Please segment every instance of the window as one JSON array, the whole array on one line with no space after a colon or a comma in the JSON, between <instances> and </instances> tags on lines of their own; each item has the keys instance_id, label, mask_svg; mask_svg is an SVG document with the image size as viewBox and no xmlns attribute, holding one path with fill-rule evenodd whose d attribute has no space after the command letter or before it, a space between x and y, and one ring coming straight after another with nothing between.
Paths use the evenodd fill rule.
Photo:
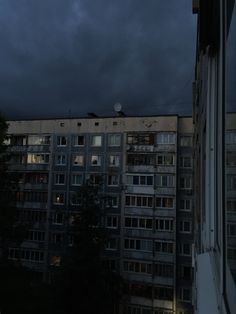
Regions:
<instances>
[{"instance_id":1,"label":"window","mask_svg":"<svg viewBox=\"0 0 236 314\"><path fill-rule=\"evenodd\" d=\"M72 157L72 161L74 166L83 166L84 164L84 156L82 155L73 155Z\"/></svg>"},{"instance_id":2,"label":"window","mask_svg":"<svg viewBox=\"0 0 236 314\"><path fill-rule=\"evenodd\" d=\"M108 175L108 186L117 186L119 183L119 176L117 175Z\"/></svg>"},{"instance_id":3,"label":"window","mask_svg":"<svg viewBox=\"0 0 236 314\"><path fill-rule=\"evenodd\" d=\"M181 136L180 139L180 146L183 147L191 147L192 145L192 136Z\"/></svg>"},{"instance_id":4,"label":"window","mask_svg":"<svg viewBox=\"0 0 236 314\"><path fill-rule=\"evenodd\" d=\"M52 223L55 224L62 225L64 222L64 217L63 213L59 212L61 213L56 212L55 214L54 212L52 219Z\"/></svg>"},{"instance_id":5,"label":"window","mask_svg":"<svg viewBox=\"0 0 236 314\"><path fill-rule=\"evenodd\" d=\"M227 201L227 211L232 212L236 212L236 199L232 199L228 198Z\"/></svg>"},{"instance_id":6,"label":"window","mask_svg":"<svg viewBox=\"0 0 236 314\"><path fill-rule=\"evenodd\" d=\"M81 199L80 195L76 192L70 192L70 203L71 205L75 205L77 206L81 204Z\"/></svg>"},{"instance_id":7,"label":"window","mask_svg":"<svg viewBox=\"0 0 236 314\"><path fill-rule=\"evenodd\" d=\"M169 197L156 197L156 207L159 208L172 208L170 209L174 208L174 199Z\"/></svg>"},{"instance_id":8,"label":"window","mask_svg":"<svg viewBox=\"0 0 236 314\"><path fill-rule=\"evenodd\" d=\"M234 222L228 222L227 227L227 233L228 237L236 237L236 223Z\"/></svg>"},{"instance_id":9,"label":"window","mask_svg":"<svg viewBox=\"0 0 236 314\"><path fill-rule=\"evenodd\" d=\"M146 252L152 252L152 241L150 240L141 239L125 238L124 241L124 248L127 250L136 250Z\"/></svg>"},{"instance_id":10,"label":"window","mask_svg":"<svg viewBox=\"0 0 236 314\"><path fill-rule=\"evenodd\" d=\"M78 135L80 136L75 136L74 139L74 146L84 146L85 144L85 137L82 135Z\"/></svg>"},{"instance_id":11,"label":"window","mask_svg":"<svg viewBox=\"0 0 236 314\"><path fill-rule=\"evenodd\" d=\"M134 145L154 145L154 134L152 133L131 133L127 135L127 144Z\"/></svg>"},{"instance_id":12,"label":"window","mask_svg":"<svg viewBox=\"0 0 236 314\"><path fill-rule=\"evenodd\" d=\"M167 166L171 165L174 165L174 155L168 154L164 154L166 155L157 155L157 165Z\"/></svg>"},{"instance_id":13,"label":"window","mask_svg":"<svg viewBox=\"0 0 236 314\"><path fill-rule=\"evenodd\" d=\"M140 165L155 165L155 161L156 159L154 154L128 154L127 159L127 165L133 166Z\"/></svg>"},{"instance_id":14,"label":"window","mask_svg":"<svg viewBox=\"0 0 236 314\"><path fill-rule=\"evenodd\" d=\"M178 246L178 254L182 256L191 256L192 254L192 249L190 248L193 246L189 243L179 243Z\"/></svg>"},{"instance_id":15,"label":"window","mask_svg":"<svg viewBox=\"0 0 236 314\"><path fill-rule=\"evenodd\" d=\"M35 184L47 184L48 182L48 173L40 173L36 172L32 173L29 172L25 173L25 178L24 182L26 183Z\"/></svg>"},{"instance_id":16,"label":"window","mask_svg":"<svg viewBox=\"0 0 236 314\"><path fill-rule=\"evenodd\" d=\"M152 218L147 218L141 217L143 218L134 217L130 217L126 216L125 219L125 227L128 228L148 229L152 229Z\"/></svg>"},{"instance_id":17,"label":"window","mask_svg":"<svg viewBox=\"0 0 236 314\"><path fill-rule=\"evenodd\" d=\"M148 274L152 274L152 264L150 263L140 262L128 261L124 261L123 265L124 271L129 272L141 273Z\"/></svg>"},{"instance_id":18,"label":"window","mask_svg":"<svg viewBox=\"0 0 236 314\"><path fill-rule=\"evenodd\" d=\"M27 163L30 164L48 164L49 162L49 154L36 154L28 153L27 156Z\"/></svg>"},{"instance_id":19,"label":"window","mask_svg":"<svg viewBox=\"0 0 236 314\"><path fill-rule=\"evenodd\" d=\"M101 174L90 174L89 179L91 184L96 185L101 184L102 182L102 178Z\"/></svg>"},{"instance_id":20,"label":"window","mask_svg":"<svg viewBox=\"0 0 236 314\"><path fill-rule=\"evenodd\" d=\"M191 230L192 226L190 221L180 221L179 224L179 232L182 233L191 233Z\"/></svg>"},{"instance_id":21,"label":"window","mask_svg":"<svg viewBox=\"0 0 236 314\"><path fill-rule=\"evenodd\" d=\"M176 137L174 133L170 133L164 132L162 133L158 133L157 136L157 144L175 144L175 139Z\"/></svg>"},{"instance_id":22,"label":"window","mask_svg":"<svg viewBox=\"0 0 236 314\"><path fill-rule=\"evenodd\" d=\"M101 155L92 155L91 158L91 165L94 166L101 166Z\"/></svg>"},{"instance_id":23,"label":"window","mask_svg":"<svg viewBox=\"0 0 236 314\"><path fill-rule=\"evenodd\" d=\"M234 175L229 174L228 176L227 174L227 190L230 191L235 191L236 189L236 177L235 173Z\"/></svg>"},{"instance_id":24,"label":"window","mask_svg":"<svg viewBox=\"0 0 236 314\"><path fill-rule=\"evenodd\" d=\"M56 175L55 173L55 181L54 181L56 185L64 185L65 183L65 174L61 173L57 173Z\"/></svg>"},{"instance_id":25,"label":"window","mask_svg":"<svg viewBox=\"0 0 236 314\"><path fill-rule=\"evenodd\" d=\"M111 146L120 146L121 144L121 135L119 134L109 134L108 137L108 145Z\"/></svg>"},{"instance_id":26,"label":"window","mask_svg":"<svg viewBox=\"0 0 236 314\"><path fill-rule=\"evenodd\" d=\"M180 199L180 208L178 208L182 211L191 211L192 207L192 201L189 199Z\"/></svg>"},{"instance_id":27,"label":"window","mask_svg":"<svg viewBox=\"0 0 236 314\"><path fill-rule=\"evenodd\" d=\"M18 135L20 136L11 136L10 139L10 144L14 146L25 146L27 142L27 138L24 136Z\"/></svg>"},{"instance_id":28,"label":"window","mask_svg":"<svg viewBox=\"0 0 236 314\"><path fill-rule=\"evenodd\" d=\"M81 174L72 174L71 179L71 183L72 185L76 185L77 186L82 185L83 181L83 175Z\"/></svg>"},{"instance_id":29,"label":"window","mask_svg":"<svg viewBox=\"0 0 236 314\"><path fill-rule=\"evenodd\" d=\"M118 225L118 217L116 216L107 216L105 220L106 221L105 226L106 224L106 228L117 229Z\"/></svg>"},{"instance_id":30,"label":"window","mask_svg":"<svg viewBox=\"0 0 236 314\"><path fill-rule=\"evenodd\" d=\"M58 165L62 166L66 165L66 155L64 154L59 154L57 155L56 155L55 159L56 165Z\"/></svg>"},{"instance_id":31,"label":"window","mask_svg":"<svg viewBox=\"0 0 236 314\"><path fill-rule=\"evenodd\" d=\"M155 224L156 230L159 231L173 231L173 219L165 219L159 218L161 219L156 219Z\"/></svg>"},{"instance_id":32,"label":"window","mask_svg":"<svg viewBox=\"0 0 236 314\"><path fill-rule=\"evenodd\" d=\"M192 176L181 176L180 179L180 189L185 189L187 190L192 189Z\"/></svg>"},{"instance_id":33,"label":"window","mask_svg":"<svg viewBox=\"0 0 236 314\"><path fill-rule=\"evenodd\" d=\"M106 197L105 203L107 208L114 208L118 207L119 203L119 197L116 195L110 195Z\"/></svg>"},{"instance_id":34,"label":"window","mask_svg":"<svg viewBox=\"0 0 236 314\"><path fill-rule=\"evenodd\" d=\"M174 243L172 242L165 241L161 241L157 240L159 241L155 241L155 252L167 254L173 254L174 252Z\"/></svg>"},{"instance_id":35,"label":"window","mask_svg":"<svg viewBox=\"0 0 236 314\"><path fill-rule=\"evenodd\" d=\"M188 288L179 288L179 298L180 300L186 302L190 302L190 304L192 300L191 295L191 289L190 287Z\"/></svg>"},{"instance_id":36,"label":"window","mask_svg":"<svg viewBox=\"0 0 236 314\"><path fill-rule=\"evenodd\" d=\"M50 259L50 265L52 266L59 267L61 263L61 256L55 255L56 256L51 256Z\"/></svg>"},{"instance_id":37,"label":"window","mask_svg":"<svg viewBox=\"0 0 236 314\"><path fill-rule=\"evenodd\" d=\"M36 250L26 249L10 248L9 251L9 259L21 259L22 261L26 261L42 263L44 260L44 252L43 252Z\"/></svg>"},{"instance_id":38,"label":"window","mask_svg":"<svg viewBox=\"0 0 236 314\"><path fill-rule=\"evenodd\" d=\"M130 185L153 185L153 177L152 175L148 176L144 175L128 175L126 176L127 178L127 184Z\"/></svg>"},{"instance_id":39,"label":"window","mask_svg":"<svg viewBox=\"0 0 236 314\"><path fill-rule=\"evenodd\" d=\"M192 268L191 266L181 265L180 264L179 270L179 274L180 278L187 280L190 280L192 277Z\"/></svg>"},{"instance_id":40,"label":"window","mask_svg":"<svg viewBox=\"0 0 236 314\"><path fill-rule=\"evenodd\" d=\"M173 266L172 264L162 263L155 263L154 268L154 273L156 276L167 277L172 278L173 276Z\"/></svg>"},{"instance_id":41,"label":"window","mask_svg":"<svg viewBox=\"0 0 236 314\"><path fill-rule=\"evenodd\" d=\"M118 167L120 163L120 156L118 155L110 155L109 158L109 166Z\"/></svg>"},{"instance_id":42,"label":"window","mask_svg":"<svg viewBox=\"0 0 236 314\"><path fill-rule=\"evenodd\" d=\"M226 144L236 144L236 131L226 131L225 137L226 139Z\"/></svg>"},{"instance_id":43,"label":"window","mask_svg":"<svg viewBox=\"0 0 236 314\"><path fill-rule=\"evenodd\" d=\"M55 244L62 244L63 240L63 235L64 234L60 233L56 232L58 233L52 233L51 238L51 242Z\"/></svg>"},{"instance_id":44,"label":"window","mask_svg":"<svg viewBox=\"0 0 236 314\"><path fill-rule=\"evenodd\" d=\"M179 167L182 168L191 168L192 166L192 157L188 156L181 156L179 160Z\"/></svg>"},{"instance_id":45,"label":"window","mask_svg":"<svg viewBox=\"0 0 236 314\"><path fill-rule=\"evenodd\" d=\"M67 138L64 136L57 136L57 146L66 146L67 144Z\"/></svg>"},{"instance_id":46,"label":"window","mask_svg":"<svg viewBox=\"0 0 236 314\"><path fill-rule=\"evenodd\" d=\"M59 205L63 205L65 202L65 197L64 193L56 192L53 194L53 203Z\"/></svg>"},{"instance_id":47,"label":"window","mask_svg":"<svg viewBox=\"0 0 236 314\"><path fill-rule=\"evenodd\" d=\"M29 233L29 239L30 241L43 242L45 239L45 232L43 231L34 230L30 230Z\"/></svg>"},{"instance_id":48,"label":"window","mask_svg":"<svg viewBox=\"0 0 236 314\"><path fill-rule=\"evenodd\" d=\"M46 203L48 199L48 195L47 192L42 192L34 191L30 190L32 191L17 191L15 195L15 200L19 202L33 202Z\"/></svg>"},{"instance_id":49,"label":"window","mask_svg":"<svg viewBox=\"0 0 236 314\"><path fill-rule=\"evenodd\" d=\"M135 195L126 195L125 204L128 207L145 207L152 208L153 206L153 198L152 196L148 196L142 195L143 196Z\"/></svg>"},{"instance_id":50,"label":"window","mask_svg":"<svg viewBox=\"0 0 236 314\"><path fill-rule=\"evenodd\" d=\"M118 243L117 238L111 238L107 241L106 246L106 250L117 250L118 246Z\"/></svg>"},{"instance_id":51,"label":"window","mask_svg":"<svg viewBox=\"0 0 236 314\"><path fill-rule=\"evenodd\" d=\"M100 135L93 135L91 138L91 145L94 146L98 147L102 146L102 136Z\"/></svg>"},{"instance_id":52,"label":"window","mask_svg":"<svg viewBox=\"0 0 236 314\"><path fill-rule=\"evenodd\" d=\"M50 143L50 136L39 136L29 135L28 138L28 145L49 145Z\"/></svg>"},{"instance_id":53,"label":"window","mask_svg":"<svg viewBox=\"0 0 236 314\"><path fill-rule=\"evenodd\" d=\"M156 179L156 183L158 187L174 187L175 185L175 181L174 183L175 176L173 175L157 175Z\"/></svg>"},{"instance_id":54,"label":"window","mask_svg":"<svg viewBox=\"0 0 236 314\"><path fill-rule=\"evenodd\" d=\"M161 300L168 300L173 301L173 288L159 287L155 287L154 290L154 298Z\"/></svg>"}]
</instances>

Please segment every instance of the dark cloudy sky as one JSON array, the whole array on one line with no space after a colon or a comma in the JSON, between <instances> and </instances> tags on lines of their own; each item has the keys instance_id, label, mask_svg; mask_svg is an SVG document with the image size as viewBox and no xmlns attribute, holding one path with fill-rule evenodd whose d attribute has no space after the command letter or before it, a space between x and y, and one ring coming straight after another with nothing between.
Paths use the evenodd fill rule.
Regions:
<instances>
[{"instance_id":1,"label":"dark cloudy sky","mask_svg":"<svg viewBox=\"0 0 236 314\"><path fill-rule=\"evenodd\" d=\"M95 112L100 115L113 115L113 103L120 102L123 106L123 111L128 114L165 114L170 113L191 114L191 85L194 71L196 28L196 18L191 11L192 0L29 0L0 0L0 110L10 118L25 117L66 116L70 111L72 116L86 115L87 112Z\"/></svg>"}]
</instances>

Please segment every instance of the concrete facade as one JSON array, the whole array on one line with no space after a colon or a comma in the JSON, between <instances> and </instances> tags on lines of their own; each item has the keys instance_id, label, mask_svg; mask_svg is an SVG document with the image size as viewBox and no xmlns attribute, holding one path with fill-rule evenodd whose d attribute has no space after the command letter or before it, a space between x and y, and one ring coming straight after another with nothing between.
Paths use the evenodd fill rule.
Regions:
<instances>
[{"instance_id":1,"label":"concrete facade","mask_svg":"<svg viewBox=\"0 0 236 314\"><path fill-rule=\"evenodd\" d=\"M16 195L19 217L34 223L28 239L22 243L21 248L12 247L9 252L9 258L15 259L19 257L25 265L43 273L46 279L55 269L60 267L61 258L69 246L73 245L73 235L67 233L71 214L77 212L79 204L76 195L80 185L87 179L92 179L95 185L102 176L104 194L109 195L111 201L107 208L104 223L110 234L110 240L104 252L104 256L109 262L112 269L119 271L127 283L127 289L129 296L128 303L122 305L122 313L133 314L137 313L144 314L192 314L192 293L193 195L193 152L192 141L193 129L192 118L174 116L89 118L16 121L9 121L9 150L12 156L8 169L21 173L20 187Z\"/></svg>"}]
</instances>

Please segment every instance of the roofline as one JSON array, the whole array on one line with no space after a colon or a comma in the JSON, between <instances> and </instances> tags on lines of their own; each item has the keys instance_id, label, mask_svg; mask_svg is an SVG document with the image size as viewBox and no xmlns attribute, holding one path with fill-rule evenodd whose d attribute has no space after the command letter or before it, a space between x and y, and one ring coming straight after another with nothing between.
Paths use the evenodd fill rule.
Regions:
<instances>
[{"instance_id":1,"label":"roofline","mask_svg":"<svg viewBox=\"0 0 236 314\"><path fill-rule=\"evenodd\" d=\"M94 119L99 119L122 118L122 119L129 118L141 118L168 117L187 118L192 118L192 116L190 115L169 114L168 114L163 114L158 115L139 115L141 116L135 115L118 116L120 115L113 116L99 116L95 117L85 116L63 117L51 117L25 118L11 119L7 119L7 116L6 119L8 121L30 121L49 120L74 120L81 119L85 120Z\"/></svg>"}]
</instances>

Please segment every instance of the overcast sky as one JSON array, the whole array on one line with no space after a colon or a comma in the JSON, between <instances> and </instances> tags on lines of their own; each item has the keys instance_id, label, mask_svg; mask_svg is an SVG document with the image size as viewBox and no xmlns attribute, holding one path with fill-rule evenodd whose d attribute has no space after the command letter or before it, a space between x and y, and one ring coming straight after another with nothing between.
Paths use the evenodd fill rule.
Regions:
<instances>
[{"instance_id":1,"label":"overcast sky","mask_svg":"<svg viewBox=\"0 0 236 314\"><path fill-rule=\"evenodd\" d=\"M166 114L170 113L191 114L191 84L193 79L195 56L196 24L196 16L192 15L191 0L27 0L0 0L0 110L10 118L58 116L68 116L70 111L72 116L83 116L92 111L100 115L114 115L113 107L115 103L120 102L125 113L132 115Z\"/></svg>"}]
</instances>

